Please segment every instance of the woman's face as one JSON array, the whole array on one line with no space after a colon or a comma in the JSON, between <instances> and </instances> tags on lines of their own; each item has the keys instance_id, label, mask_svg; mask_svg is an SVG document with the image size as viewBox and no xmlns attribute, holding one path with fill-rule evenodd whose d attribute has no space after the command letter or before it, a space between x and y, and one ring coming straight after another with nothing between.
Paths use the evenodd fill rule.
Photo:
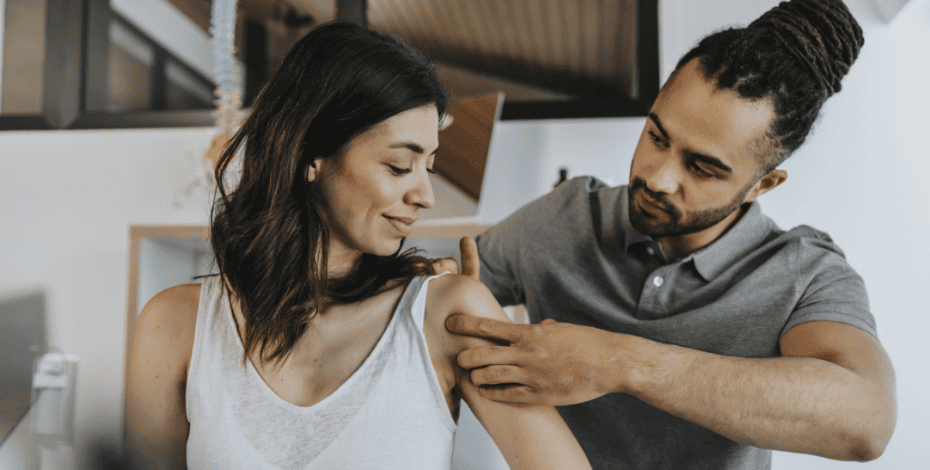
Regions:
<instances>
[{"instance_id":1,"label":"woman's face","mask_svg":"<svg viewBox=\"0 0 930 470\"><path fill-rule=\"evenodd\" d=\"M412 225L419 216L419 210L431 208L435 202L428 175L431 171L438 146L438 116L436 107L431 104L400 113L378 124L351 140L342 156L328 159L318 158L308 172L308 179L318 185L323 198L324 221L328 224L331 235L328 261L331 273L345 272L362 252L386 257L397 251L403 238L410 234Z\"/></svg>"}]
</instances>

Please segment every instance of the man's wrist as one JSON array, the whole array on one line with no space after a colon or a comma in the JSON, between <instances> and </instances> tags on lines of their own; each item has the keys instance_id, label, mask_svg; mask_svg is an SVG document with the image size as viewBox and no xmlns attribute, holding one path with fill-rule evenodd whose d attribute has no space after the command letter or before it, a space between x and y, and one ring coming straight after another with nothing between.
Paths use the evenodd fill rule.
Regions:
<instances>
[{"instance_id":1,"label":"man's wrist","mask_svg":"<svg viewBox=\"0 0 930 470\"><path fill-rule=\"evenodd\" d=\"M647 339L629 334L606 332L609 338L607 346L604 350L607 358L601 363L606 368L601 376L605 378L602 389L607 393L623 393L633 395L638 391L646 380L649 367L649 358L653 355L650 351L660 344Z\"/></svg>"}]
</instances>

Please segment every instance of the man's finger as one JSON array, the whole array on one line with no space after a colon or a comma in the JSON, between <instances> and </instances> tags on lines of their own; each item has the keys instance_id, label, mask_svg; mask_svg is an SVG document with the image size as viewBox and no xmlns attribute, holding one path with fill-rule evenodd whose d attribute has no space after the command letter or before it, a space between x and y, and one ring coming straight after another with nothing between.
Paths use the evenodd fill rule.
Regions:
<instances>
[{"instance_id":1,"label":"man's finger","mask_svg":"<svg viewBox=\"0 0 930 470\"><path fill-rule=\"evenodd\" d=\"M478 387L479 393L486 398L499 402L522 403L539 403L542 401L529 386L515 384L513 385L498 385L482 386Z\"/></svg>"},{"instance_id":2,"label":"man's finger","mask_svg":"<svg viewBox=\"0 0 930 470\"><path fill-rule=\"evenodd\" d=\"M515 384L524 385L527 381L527 377L524 371L518 367L507 365L495 365L473 370L470 375L472 383L478 386L509 384Z\"/></svg>"},{"instance_id":3,"label":"man's finger","mask_svg":"<svg viewBox=\"0 0 930 470\"><path fill-rule=\"evenodd\" d=\"M462 262L462 269L461 274L472 278L476 280L480 280L479 277L480 264L476 242L470 237L464 237L460 239L460 254Z\"/></svg>"},{"instance_id":4,"label":"man's finger","mask_svg":"<svg viewBox=\"0 0 930 470\"><path fill-rule=\"evenodd\" d=\"M518 341L524 336L524 330L528 325L518 325L493 319L461 314L452 314L445 321L446 329L452 333L501 341L508 343L513 343Z\"/></svg>"},{"instance_id":5,"label":"man's finger","mask_svg":"<svg viewBox=\"0 0 930 470\"><path fill-rule=\"evenodd\" d=\"M510 365L516 363L515 353L514 349L506 346L484 346L466 349L457 356L457 364L464 369L472 369L494 365Z\"/></svg>"},{"instance_id":6,"label":"man's finger","mask_svg":"<svg viewBox=\"0 0 930 470\"><path fill-rule=\"evenodd\" d=\"M458 274L458 265L454 259L450 258L441 258L432 261L432 266L433 274L439 274L447 272Z\"/></svg>"}]
</instances>

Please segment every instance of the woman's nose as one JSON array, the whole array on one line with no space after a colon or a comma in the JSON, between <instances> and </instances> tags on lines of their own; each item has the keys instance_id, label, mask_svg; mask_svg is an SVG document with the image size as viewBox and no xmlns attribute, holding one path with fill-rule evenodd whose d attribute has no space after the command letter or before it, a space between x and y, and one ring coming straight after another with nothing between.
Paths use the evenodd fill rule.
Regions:
<instances>
[{"instance_id":1,"label":"woman's nose","mask_svg":"<svg viewBox=\"0 0 930 470\"><path fill-rule=\"evenodd\" d=\"M425 209L429 209L433 207L435 203L434 196L430 179L427 171L421 171L419 176L416 176L414 181L409 189L407 193L407 202Z\"/></svg>"}]
</instances>

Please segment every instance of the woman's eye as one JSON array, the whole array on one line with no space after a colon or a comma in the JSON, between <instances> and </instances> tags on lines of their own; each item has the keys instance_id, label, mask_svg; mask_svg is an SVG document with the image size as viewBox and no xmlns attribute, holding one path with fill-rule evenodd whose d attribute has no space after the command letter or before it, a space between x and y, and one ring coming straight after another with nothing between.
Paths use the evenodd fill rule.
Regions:
<instances>
[{"instance_id":1,"label":"woman's eye","mask_svg":"<svg viewBox=\"0 0 930 470\"><path fill-rule=\"evenodd\" d=\"M394 175L403 175L411 172L413 170L409 169L400 168L390 164L386 164Z\"/></svg>"},{"instance_id":2,"label":"woman's eye","mask_svg":"<svg viewBox=\"0 0 930 470\"><path fill-rule=\"evenodd\" d=\"M435 174L437 172L431 168L427 168L426 171L431 174Z\"/></svg>"}]
</instances>

